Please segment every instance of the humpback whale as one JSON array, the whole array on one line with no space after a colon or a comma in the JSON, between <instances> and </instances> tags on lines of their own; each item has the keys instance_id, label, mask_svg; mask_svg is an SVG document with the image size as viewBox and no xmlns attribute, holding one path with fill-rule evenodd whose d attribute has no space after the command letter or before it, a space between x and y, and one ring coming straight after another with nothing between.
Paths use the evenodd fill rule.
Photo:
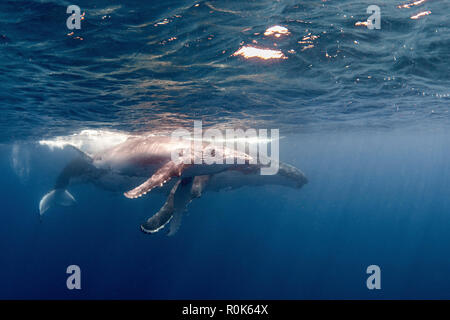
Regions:
<instances>
[{"instance_id":1,"label":"humpback whale","mask_svg":"<svg viewBox=\"0 0 450 320\"><path fill-rule=\"evenodd\" d=\"M203 151L210 152L222 152L225 159L229 157L242 160L241 164L217 164L189 163L189 159L192 155L180 155L181 161L172 161L172 151L179 148L179 143L166 136L132 136L105 147L88 150L77 143L67 143L63 144L76 150L78 155L59 173L53 189L43 196L39 204L40 217L50 208L55 205L70 206L76 202L75 197L67 190L70 185L76 183L92 183L106 190L123 192L124 196L130 199L134 199L142 196L155 189L168 193L166 201L160 210L141 225L141 230L146 233L154 233L162 229L170 222L168 234L173 235L178 229L181 223L182 216L190 202L200 197L206 192L239 188L245 186L255 186L269 184L300 188L309 181L299 169L279 161L279 169L277 174L264 176L259 174L260 164L250 164L251 157L247 154L233 150L214 150L214 146L205 145Z\"/></svg>"}]
</instances>

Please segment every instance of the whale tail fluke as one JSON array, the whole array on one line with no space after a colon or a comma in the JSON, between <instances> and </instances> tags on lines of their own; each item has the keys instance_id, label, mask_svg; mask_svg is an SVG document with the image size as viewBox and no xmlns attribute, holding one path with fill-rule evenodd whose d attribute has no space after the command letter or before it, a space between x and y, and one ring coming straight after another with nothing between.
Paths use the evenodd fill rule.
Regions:
<instances>
[{"instance_id":1,"label":"whale tail fluke","mask_svg":"<svg viewBox=\"0 0 450 320\"><path fill-rule=\"evenodd\" d=\"M62 206L73 206L76 202L75 198L65 189L53 189L41 198L39 205L39 209L41 220L44 213L49 209L57 205Z\"/></svg>"}]
</instances>

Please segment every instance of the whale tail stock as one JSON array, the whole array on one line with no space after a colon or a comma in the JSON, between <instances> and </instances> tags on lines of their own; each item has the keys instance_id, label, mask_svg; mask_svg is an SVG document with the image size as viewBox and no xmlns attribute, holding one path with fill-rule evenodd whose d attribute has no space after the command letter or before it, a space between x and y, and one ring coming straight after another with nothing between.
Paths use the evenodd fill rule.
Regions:
<instances>
[{"instance_id":1,"label":"whale tail stock","mask_svg":"<svg viewBox=\"0 0 450 320\"><path fill-rule=\"evenodd\" d=\"M76 201L72 194L67 189L72 179L85 176L94 177L101 175L104 172L95 168L92 164L92 159L87 156L88 155L81 154L81 156L77 157L67 164L57 177L54 189L45 194L40 201L39 206L40 217L42 221L43 214L52 207L57 206L70 206L75 205Z\"/></svg>"},{"instance_id":2,"label":"whale tail stock","mask_svg":"<svg viewBox=\"0 0 450 320\"><path fill-rule=\"evenodd\" d=\"M43 214L50 208L58 205L61 206L70 206L75 205L76 201L72 194L71 194L65 189L54 189L44 195L40 201L39 206L40 217L42 218Z\"/></svg>"}]
</instances>

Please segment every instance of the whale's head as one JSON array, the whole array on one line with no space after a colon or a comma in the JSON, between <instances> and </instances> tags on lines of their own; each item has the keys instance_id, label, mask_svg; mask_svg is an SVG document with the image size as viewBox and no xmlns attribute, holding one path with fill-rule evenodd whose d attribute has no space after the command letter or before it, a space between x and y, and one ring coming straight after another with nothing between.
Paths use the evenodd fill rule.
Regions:
<instances>
[{"instance_id":1,"label":"whale's head","mask_svg":"<svg viewBox=\"0 0 450 320\"><path fill-rule=\"evenodd\" d=\"M300 188L309 182L307 178L303 172L297 168L291 165L284 163L279 162L279 167L278 176L284 180L286 185L296 188Z\"/></svg>"},{"instance_id":2,"label":"whale's head","mask_svg":"<svg viewBox=\"0 0 450 320\"><path fill-rule=\"evenodd\" d=\"M290 165L279 162L279 169L277 173L273 175L261 175L258 166L246 166L231 168L219 173L213 174L209 176L208 189L217 191L222 190L239 188L245 186L279 185L291 188L298 189L305 185L308 181L305 175L298 169Z\"/></svg>"}]
</instances>

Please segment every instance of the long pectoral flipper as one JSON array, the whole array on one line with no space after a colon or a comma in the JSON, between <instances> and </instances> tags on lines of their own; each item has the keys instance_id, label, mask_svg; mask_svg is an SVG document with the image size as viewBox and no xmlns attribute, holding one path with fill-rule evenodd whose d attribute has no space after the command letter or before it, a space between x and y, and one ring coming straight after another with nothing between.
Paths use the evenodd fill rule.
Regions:
<instances>
[{"instance_id":1,"label":"long pectoral flipper","mask_svg":"<svg viewBox=\"0 0 450 320\"><path fill-rule=\"evenodd\" d=\"M154 215L141 225L141 230L146 233L155 233L161 229L172 219L174 210L174 196L182 180L179 180L174 186L171 190L166 202L160 210Z\"/></svg>"},{"instance_id":2,"label":"long pectoral flipper","mask_svg":"<svg viewBox=\"0 0 450 320\"><path fill-rule=\"evenodd\" d=\"M180 176L183 171L187 165L181 162L177 163L170 161L167 163L153 174L150 178L143 183L137 187L129 191L124 193L127 198L134 199L142 196L151 191L154 187L162 186L173 177Z\"/></svg>"},{"instance_id":3,"label":"long pectoral flipper","mask_svg":"<svg viewBox=\"0 0 450 320\"><path fill-rule=\"evenodd\" d=\"M193 199L200 197L209 179L209 175L205 175L201 176L197 176L192 179L190 183L182 183L175 194L174 208L173 217L170 222L168 236L174 235L178 230L180 228L184 212L187 210L187 207ZM187 180L184 179L183 182Z\"/></svg>"},{"instance_id":4,"label":"long pectoral flipper","mask_svg":"<svg viewBox=\"0 0 450 320\"><path fill-rule=\"evenodd\" d=\"M199 198L209 178L208 176L199 176L194 178L186 178L179 180L175 186L172 189L168 197L166 202L158 212L141 225L141 230L146 233L154 233L163 228L166 224L170 222L170 226L168 234L169 236L175 234L181 224L183 214L186 210L187 205L195 198Z\"/></svg>"}]
</instances>

